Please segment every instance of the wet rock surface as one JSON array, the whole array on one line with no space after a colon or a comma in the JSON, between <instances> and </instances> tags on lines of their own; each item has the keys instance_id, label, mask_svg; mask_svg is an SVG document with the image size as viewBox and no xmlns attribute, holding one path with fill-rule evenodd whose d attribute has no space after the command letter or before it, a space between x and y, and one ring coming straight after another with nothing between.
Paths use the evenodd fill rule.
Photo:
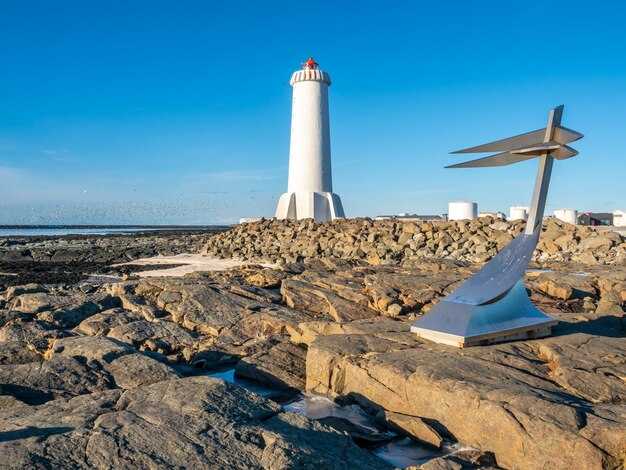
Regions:
<instances>
[{"instance_id":1,"label":"wet rock surface","mask_svg":"<svg viewBox=\"0 0 626 470\"><path fill-rule=\"evenodd\" d=\"M10 286L31 283L76 283L86 279L92 274L121 274L131 272L128 266L121 267L112 265L152 256L199 252L207 234L222 231L227 227L216 227L212 230L188 231L182 237L180 231L139 232L128 234L47 236L22 236L0 237L0 286ZM151 270L153 266L133 266L132 271Z\"/></svg>"},{"instance_id":2,"label":"wet rock surface","mask_svg":"<svg viewBox=\"0 0 626 470\"><path fill-rule=\"evenodd\" d=\"M317 422L285 411L280 407L301 392L322 395L345 404L359 404L384 428L435 449L455 441L474 447L423 463L423 468L617 468L624 463L626 440L626 341L625 337L626 267L611 265L544 260L525 280L533 303L560 321L552 337L462 350L418 340L409 330L410 324L481 266L469 259L407 257L389 264L381 253L379 261L336 257L280 262L274 269L252 264L217 272L198 272L181 277L153 277L109 283L28 282L0 287L0 452L10 468L160 468L184 466L198 468L388 468L388 464L359 447L377 448L391 439L335 418ZM237 376L264 384L277 391L273 402L206 374L233 367ZM603 262L616 262L618 240L613 240ZM571 243L577 233L560 226L565 233L557 244ZM505 227L495 226L490 236Z\"/></svg>"}]
</instances>

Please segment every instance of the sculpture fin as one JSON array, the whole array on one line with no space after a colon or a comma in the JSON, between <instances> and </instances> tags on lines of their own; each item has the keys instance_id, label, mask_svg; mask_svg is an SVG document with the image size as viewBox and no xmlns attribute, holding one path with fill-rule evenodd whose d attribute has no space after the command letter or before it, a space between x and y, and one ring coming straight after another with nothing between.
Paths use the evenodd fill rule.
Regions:
<instances>
[{"instance_id":1,"label":"sculpture fin","mask_svg":"<svg viewBox=\"0 0 626 470\"><path fill-rule=\"evenodd\" d=\"M461 168L484 167L504 166L535 158L537 155L529 155L517 154L508 152L498 154L478 159L444 167L447 168Z\"/></svg>"},{"instance_id":2,"label":"sculpture fin","mask_svg":"<svg viewBox=\"0 0 626 470\"><path fill-rule=\"evenodd\" d=\"M550 153L550 157L551 156L558 160L563 160L578 155L578 152L574 149L566 145L562 145L557 149L551 152Z\"/></svg>"},{"instance_id":3,"label":"sculpture fin","mask_svg":"<svg viewBox=\"0 0 626 470\"><path fill-rule=\"evenodd\" d=\"M555 126L553 134L553 140L561 144L565 144L573 142L582 138L584 135L570 129L560 126Z\"/></svg>"},{"instance_id":4,"label":"sculpture fin","mask_svg":"<svg viewBox=\"0 0 626 470\"><path fill-rule=\"evenodd\" d=\"M507 151L518 148L522 148L535 145L542 142L545 134L545 128L527 133L489 143L466 149L456 151L452 154L465 153L496 152L497 151Z\"/></svg>"}]
</instances>

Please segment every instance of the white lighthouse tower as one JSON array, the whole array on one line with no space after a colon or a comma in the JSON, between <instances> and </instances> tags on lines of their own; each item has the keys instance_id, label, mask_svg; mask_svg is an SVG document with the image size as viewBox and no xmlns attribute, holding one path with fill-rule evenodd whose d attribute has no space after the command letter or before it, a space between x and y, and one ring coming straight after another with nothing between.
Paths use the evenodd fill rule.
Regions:
<instances>
[{"instance_id":1,"label":"white lighthouse tower","mask_svg":"<svg viewBox=\"0 0 626 470\"><path fill-rule=\"evenodd\" d=\"M292 120L289 163L288 190L280 198L276 212L276 219L297 219L312 218L318 221L326 221L345 216L339 196L332 192L332 180L329 119L328 88L331 83L328 73L322 71L314 60L311 58L303 64L303 69L295 72L290 81L293 88Z\"/></svg>"}]
</instances>

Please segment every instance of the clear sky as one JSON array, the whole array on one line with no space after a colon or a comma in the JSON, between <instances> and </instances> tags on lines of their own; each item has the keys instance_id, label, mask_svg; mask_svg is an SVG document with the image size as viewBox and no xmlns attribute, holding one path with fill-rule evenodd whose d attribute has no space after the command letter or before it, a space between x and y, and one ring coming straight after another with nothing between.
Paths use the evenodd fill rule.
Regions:
<instances>
[{"instance_id":1,"label":"clear sky","mask_svg":"<svg viewBox=\"0 0 626 470\"><path fill-rule=\"evenodd\" d=\"M581 155L555 164L547 211L559 208L600 211L626 208L626 1L330 1L326 2L266 1L64 1L0 0L0 223L231 223L244 216L272 216L280 193L286 192L291 102L290 76L310 55L331 75L330 102L334 189L342 198L347 216L373 216L383 213L415 212L425 214L447 212L447 201L462 199L478 201L480 210L504 210L530 201L537 160L502 168L445 170L442 166L462 161L448 152L543 127L550 108L565 103L564 124L587 136L573 145Z\"/></svg>"}]
</instances>

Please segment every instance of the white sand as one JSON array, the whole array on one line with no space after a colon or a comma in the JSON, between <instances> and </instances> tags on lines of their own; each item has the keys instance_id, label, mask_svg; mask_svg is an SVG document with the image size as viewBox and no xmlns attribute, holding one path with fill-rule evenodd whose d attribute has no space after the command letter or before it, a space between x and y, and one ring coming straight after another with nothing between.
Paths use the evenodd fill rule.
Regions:
<instances>
[{"instance_id":1,"label":"white sand","mask_svg":"<svg viewBox=\"0 0 626 470\"><path fill-rule=\"evenodd\" d=\"M219 271L238 266L253 264L260 264L267 267L273 267L273 264L257 263L253 263L236 258L226 259L219 259L203 254L180 254L172 256L159 256L139 259L116 265L117 266L132 265L185 264L181 267L157 269L146 271L135 272L132 274L141 277L159 277L182 276L189 273L197 271Z\"/></svg>"}]
</instances>

